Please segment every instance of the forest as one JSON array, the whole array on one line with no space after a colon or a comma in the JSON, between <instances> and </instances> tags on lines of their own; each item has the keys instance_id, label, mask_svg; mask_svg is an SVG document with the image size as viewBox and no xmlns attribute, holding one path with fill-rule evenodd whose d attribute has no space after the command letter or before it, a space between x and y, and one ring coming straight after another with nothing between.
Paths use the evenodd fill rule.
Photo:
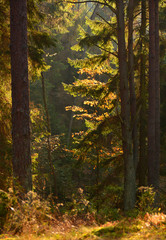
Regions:
<instances>
[{"instance_id":1,"label":"forest","mask_svg":"<svg viewBox=\"0 0 166 240\"><path fill-rule=\"evenodd\" d=\"M162 0L8 0L0 0L0 239L63 240L100 239L104 240L113 239L166 239L166 110L166 29L166 1Z\"/></svg>"}]
</instances>

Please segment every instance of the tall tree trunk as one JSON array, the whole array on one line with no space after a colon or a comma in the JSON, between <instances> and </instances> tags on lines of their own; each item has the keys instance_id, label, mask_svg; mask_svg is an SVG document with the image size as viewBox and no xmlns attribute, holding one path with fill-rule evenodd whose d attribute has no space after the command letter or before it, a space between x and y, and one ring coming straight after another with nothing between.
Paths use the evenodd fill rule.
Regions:
<instances>
[{"instance_id":1,"label":"tall tree trunk","mask_svg":"<svg viewBox=\"0 0 166 240\"><path fill-rule=\"evenodd\" d=\"M155 109L156 111L155 118L156 116L155 126L155 130L156 138L155 136L156 152L156 186L158 189L159 185L159 178L160 160L160 59L159 38L159 1L157 0L155 2L155 66L155 78L156 84L155 82L156 96L156 105Z\"/></svg>"},{"instance_id":2,"label":"tall tree trunk","mask_svg":"<svg viewBox=\"0 0 166 240\"><path fill-rule=\"evenodd\" d=\"M148 184L153 186L157 192L159 181L159 170L160 144L160 108L159 110L160 104L160 93L159 70L159 38L158 15L158 0L149 0L149 107L148 130Z\"/></svg>"},{"instance_id":3,"label":"tall tree trunk","mask_svg":"<svg viewBox=\"0 0 166 240\"><path fill-rule=\"evenodd\" d=\"M148 122L148 183L149 185L153 184L154 186L155 168L155 150L156 152L155 145L155 0L149 0L149 103Z\"/></svg>"},{"instance_id":4,"label":"tall tree trunk","mask_svg":"<svg viewBox=\"0 0 166 240\"><path fill-rule=\"evenodd\" d=\"M10 0L10 25L11 33L10 31L11 47L11 66L12 88L12 129L13 151L13 174L15 179L14 184L19 184L24 192L27 192L32 189L31 159L30 148L30 128L29 105L29 90L28 71L27 48L27 0Z\"/></svg>"},{"instance_id":5,"label":"tall tree trunk","mask_svg":"<svg viewBox=\"0 0 166 240\"><path fill-rule=\"evenodd\" d=\"M142 0L141 13L141 22L140 37L141 41L140 48L141 55L140 64L140 99L141 103L140 118L140 127L139 132L140 130L140 135L139 139L140 145L139 165L138 173L139 179L139 186L144 186L148 183L146 183L147 162L147 148L146 144L147 130L146 113L147 115L146 96L146 59L145 50L146 52L145 45L146 23L146 0Z\"/></svg>"},{"instance_id":6,"label":"tall tree trunk","mask_svg":"<svg viewBox=\"0 0 166 240\"><path fill-rule=\"evenodd\" d=\"M135 177L135 171L133 158L132 139L131 127L130 112L130 108L129 89L128 85L127 62L127 57L125 41L125 35L124 12L124 4L123 0L118 0L116 1L117 9L117 13L118 33L117 31L118 37L118 51L119 65L120 81L120 85L121 107L121 119L123 144L124 166L124 209L127 210L134 208L135 204L135 194L136 190Z\"/></svg>"},{"instance_id":7,"label":"tall tree trunk","mask_svg":"<svg viewBox=\"0 0 166 240\"><path fill-rule=\"evenodd\" d=\"M46 117L47 125L47 146L48 156L48 160L51 172L52 178L53 176L54 186L54 195L57 196L57 190L56 177L55 168L52 161L51 154L51 144L50 139L51 131L50 120L48 110L46 97L45 82L44 76L42 72L41 74L42 88L42 90L43 100Z\"/></svg>"},{"instance_id":8,"label":"tall tree trunk","mask_svg":"<svg viewBox=\"0 0 166 240\"><path fill-rule=\"evenodd\" d=\"M132 129L133 147L133 159L135 167L135 171L136 170L138 162L138 157L139 153L138 149L139 145L138 132L138 120L136 112L136 96L135 92L134 75L134 63L133 44L133 24L134 18L133 14L134 10L134 0L130 0L129 2L128 9L128 75L129 79L130 97L131 119Z\"/></svg>"}]
</instances>

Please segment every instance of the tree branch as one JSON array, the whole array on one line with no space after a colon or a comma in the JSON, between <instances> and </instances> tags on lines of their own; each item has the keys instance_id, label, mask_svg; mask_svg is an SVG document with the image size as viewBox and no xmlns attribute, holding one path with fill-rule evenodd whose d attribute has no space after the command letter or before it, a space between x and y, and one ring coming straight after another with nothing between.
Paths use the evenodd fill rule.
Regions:
<instances>
[{"instance_id":1,"label":"tree branch","mask_svg":"<svg viewBox=\"0 0 166 240\"><path fill-rule=\"evenodd\" d=\"M106 2L107 1L101 2L97 0L83 0L78 2L69 1L65 1L67 3L79 4L82 3L91 3L89 2L94 3L96 3L109 7L112 12L116 14L117 14L117 13L116 9L115 9ZM64 1L59 1L55 3L58 3L56 4L60 3L64 3Z\"/></svg>"}]
</instances>

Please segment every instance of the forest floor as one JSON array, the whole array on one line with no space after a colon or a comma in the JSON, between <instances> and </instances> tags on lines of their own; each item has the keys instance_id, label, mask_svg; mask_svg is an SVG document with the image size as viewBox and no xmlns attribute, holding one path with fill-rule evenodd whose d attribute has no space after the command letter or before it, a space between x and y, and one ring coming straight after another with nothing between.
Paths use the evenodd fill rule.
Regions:
<instances>
[{"instance_id":1,"label":"forest floor","mask_svg":"<svg viewBox=\"0 0 166 240\"><path fill-rule=\"evenodd\" d=\"M106 224L98 226L91 226L87 227L83 226L73 226L69 229L64 229L60 231L57 231L57 228L51 227L43 232L42 231L30 232L25 232L19 235L15 235L5 234L0 235L0 239L17 240L64 240L109 240L118 239L125 240L129 239L130 240L140 240L144 239L153 240L166 240L166 217L163 213L153 214L149 214L147 213L143 216L135 218L125 217L118 221L108 222Z\"/></svg>"}]
</instances>

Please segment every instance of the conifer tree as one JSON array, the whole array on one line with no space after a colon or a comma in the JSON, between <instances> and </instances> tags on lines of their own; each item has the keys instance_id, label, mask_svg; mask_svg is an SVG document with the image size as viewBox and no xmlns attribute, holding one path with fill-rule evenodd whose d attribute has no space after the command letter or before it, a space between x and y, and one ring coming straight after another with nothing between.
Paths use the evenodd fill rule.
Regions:
<instances>
[{"instance_id":1,"label":"conifer tree","mask_svg":"<svg viewBox=\"0 0 166 240\"><path fill-rule=\"evenodd\" d=\"M117 9L117 15L118 33L117 31L118 39L118 54L119 64L120 84L121 106L121 116L122 132L123 146L124 164L125 174L124 179L125 177L124 184L124 195L125 193L124 202L124 209L127 210L134 208L135 204L136 183L135 170L133 155L132 133L131 129L132 129L131 125L130 114L130 105L129 90L128 83L127 62L127 58L125 38L125 34L124 13L124 3L122 0L118 0L116 3Z\"/></svg>"},{"instance_id":2,"label":"conifer tree","mask_svg":"<svg viewBox=\"0 0 166 240\"><path fill-rule=\"evenodd\" d=\"M1 50L0 59L0 96L2 96L0 103L0 116L1 121L0 136L1 142L0 140L1 164L0 171L5 173L5 175L0 174L3 178L3 181L1 181L1 188L5 189L9 187L10 181L8 181L12 173L11 164L11 116L11 93L10 74L11 70L10 65L10 49L9 51L10 43L10 12L9 1L4 1L4 0L0 2L0 10L1 14L0 19L1 23L0 34L0 46ZM43 19L44 16L39 7L42 7L37 3L42 2L39 0L31 0L27 2L28 25L28 52L29 74L29 79L35 79L40 76L41 71L46 71L48 68L46 63L43 58L44 48L50 46L55 46L55 40L50 36L48 32L42 31L39 29L39 25Z\"/></svg>"},{"instance_id":3,"label":"conifer tree","mask_svg":"<svg viewBox=\"0 0 166 240\"><path fill-rule=\"evenodd\" d=\"M159 0L155 1L151 0L153 1L149 1L149 98L148 121L148 184L151 185L157 190L159 186L159 175L160 153L160 91L159 68L159 24L158 5L158 1Z\"/></svg>"},{"instance_id":4,"label":"conifer tree","mask_svg":"<svg viewBox=\"0 0 166 240\"><path fill-rule=\"evenodd\" d=\"M146 182L147 174L147 145L146 141L147 135L147 121L146 117L147 113L147 81L146 76L147 56L146 48L147 50L146 41L146 30L147 18L147 14L146 10L147 2L146 0L143 0L141 4L141 17L140 38L140 91L140 99L141 105L139 123L139 143L140 147L139 158L138 172L139 178L139 186L146 186L147 180Z\"/></svg>"},{"instance_id":5,"label":"conifer tree","mask_svg":"<svg viewBox=\"0 0 166 240\"><path fill-rule=\"evenodd\" d=\"M11 32L10 36L11 42L11 65L12 87L12 129L13 151L13 171L15 188L17 184L21 186L21 191L25 192L25 193L32 189L31 159L30 146L30 127L29 104L29 92L28 69L28 59L27 55L28 51L27 38L27 4L26 0L20 0L16 1L12 0L10 2L10 24Z\"/></svg>"}]
</instances>

